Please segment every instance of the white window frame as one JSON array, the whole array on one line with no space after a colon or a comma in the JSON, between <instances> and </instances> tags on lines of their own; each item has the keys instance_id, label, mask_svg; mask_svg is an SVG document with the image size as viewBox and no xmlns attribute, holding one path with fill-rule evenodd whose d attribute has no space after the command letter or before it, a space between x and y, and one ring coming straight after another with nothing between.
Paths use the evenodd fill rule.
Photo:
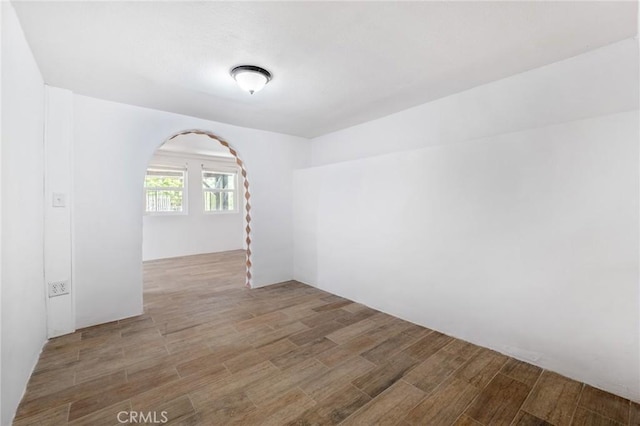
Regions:
<instances>
[{"instance_id":1,"label":"white window frame","mask_svg":"<svg viewBox=\"0 0 640 426\"><path fill-rule=\"evenodd\" d=\"M237 214L239 211L240 200L238 196L238 172L235 170L226 170L222 168L213 168L203 167L200 174L202 195L201 199L202 203L202 210L204 214L211 214L215 215L220 214ZM232 192L234 200L234 210L206 210L205 200L205 194L208 192L213 193ZM220 174L233 175L234 179L234 189L213 189L205 188L203 183L204 181L204 173L215 173Z\"/></svg>"},{"instance_id":2,"label":"white window frame","mask_svg":"<svg viewBox=\"0 0 640 426\"><path fill-rule=\"evenodd\" d=\"M149 187L143 186L143 192L144 196L143 199L144 207L143 205L144 214L150 216L179 216L188 215L188 202L187 198L188 194L187 187L188 189L188 174L187 169L173 166L151 165L145 170L145 181L148 170L161 172L165 171L170 172L180 172L183 176L183 187ZM178 191L182 192L182 211L147 211L147 193L150 191Z\"/></svg>"}]
</instances>

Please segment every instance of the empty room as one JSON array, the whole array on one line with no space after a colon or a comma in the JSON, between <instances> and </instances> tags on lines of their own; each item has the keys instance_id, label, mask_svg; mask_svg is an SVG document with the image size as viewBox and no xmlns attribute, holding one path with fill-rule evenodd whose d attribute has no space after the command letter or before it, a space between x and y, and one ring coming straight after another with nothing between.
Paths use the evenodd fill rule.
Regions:
<instances>
[{"instance_id":1,"label":"empty room","mask_svg":"<svg viewBox=\"0 0 640 426\"><path fill-rule=\"evenodd\" d=\"M1 1L0 287L0 425L248 425L593 426L640 425L640 70L637 1L259 1L5 1Z\"/></svg>"}]
</instances>

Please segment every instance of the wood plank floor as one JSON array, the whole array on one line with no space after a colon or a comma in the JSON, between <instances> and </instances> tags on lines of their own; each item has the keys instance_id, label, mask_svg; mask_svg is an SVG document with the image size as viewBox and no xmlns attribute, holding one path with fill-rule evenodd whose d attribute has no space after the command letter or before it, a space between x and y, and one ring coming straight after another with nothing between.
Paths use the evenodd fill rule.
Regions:
<instances>
[{"instance_id":1,"label":"wood plank floor","mask_svg":"<svg viewBox=\"0 0 640 426\"><path fill-rule=\"evenodd\" d=\"M15 425L116 425L132 413L155 413L156 418L136 418L139 424L165 421L172 425L458 425L640 425L640 405L489 350L410 323L294 281L251 291L244 288L244 252L238 251L149 262L145 263L144 315L93 327L47 342L17 413Z\"/></svg>"}]
</instances>

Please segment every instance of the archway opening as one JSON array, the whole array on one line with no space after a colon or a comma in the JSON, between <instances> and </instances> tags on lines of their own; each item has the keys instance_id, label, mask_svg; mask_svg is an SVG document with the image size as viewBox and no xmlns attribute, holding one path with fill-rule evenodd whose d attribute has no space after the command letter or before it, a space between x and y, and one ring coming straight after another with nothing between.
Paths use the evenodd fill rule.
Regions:
<instances>
[{"instance_id":1,"label":"archway opening","mask_svg":"<svg viewBox=\"0 0 640 426\"><path fill-rule=\"evenodd\" d=\"M251 288L252 273L251 228L251 202L250 187L246 167L237 150L225 140L211 132L203 130L185 130L172 135L159 146L149 163L145 179L145 216L143 222L143 261L147 261L231 250L235 250L239 240L245 255L245 286ZM214 242L210 228L208 233L194 229L198 220L209 225L218 220L218 231ZM182 227L158 228L157 224L180 223ZM171 235L179 235L178 244L172 245Z\"/></svg>"}]
</instances>

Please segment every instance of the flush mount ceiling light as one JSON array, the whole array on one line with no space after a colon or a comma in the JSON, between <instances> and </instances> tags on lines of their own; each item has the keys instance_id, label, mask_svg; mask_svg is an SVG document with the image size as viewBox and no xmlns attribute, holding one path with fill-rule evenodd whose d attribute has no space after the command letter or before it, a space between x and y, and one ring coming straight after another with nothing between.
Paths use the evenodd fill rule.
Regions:
<instances>
[{"instance_id":1,"label":"flush mount ceiling light","mask_svg":"<svg viewBox=\"0 0 640 426\"><path fill-rule=\"evenodd\" d=\"M242 65L236 67L231 70L231 75L242 89L247 91L252 94L261 90L272 78L271 74L266 69L251 65Z\"/></svg>"}]
</instances>

